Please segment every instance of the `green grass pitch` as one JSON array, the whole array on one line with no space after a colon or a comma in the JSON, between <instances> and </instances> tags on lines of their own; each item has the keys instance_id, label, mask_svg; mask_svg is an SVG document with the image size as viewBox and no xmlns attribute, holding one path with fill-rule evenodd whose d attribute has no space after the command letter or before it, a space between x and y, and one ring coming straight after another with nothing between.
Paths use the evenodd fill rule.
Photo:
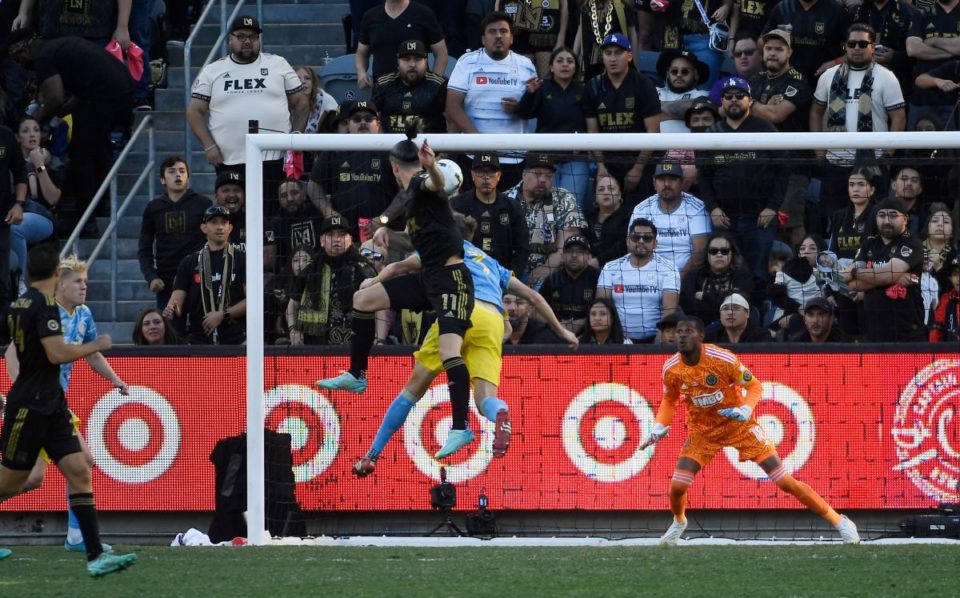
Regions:
<instances>
[{"instance_id":1,"label":"green grass pitch","mask_svg":"<svg viewBox=\"0 0 960 598\"><path fill-rule=\"evenodd\" d=\"M133 569L95 580L86 575L82 556L65 553L61 547L14 547L14 555L0 563L0 597L15 598L30 596L161 596L165 597L254 596L277 598L288 596L633 596L960 596L960 545L867 545L853 546L724 546L563 548L496 547L482 548L369 548L332 547L194 548L135 547L140 559ZM117 547L124 553L132 547Z\"/></svg>"}]
</instances>

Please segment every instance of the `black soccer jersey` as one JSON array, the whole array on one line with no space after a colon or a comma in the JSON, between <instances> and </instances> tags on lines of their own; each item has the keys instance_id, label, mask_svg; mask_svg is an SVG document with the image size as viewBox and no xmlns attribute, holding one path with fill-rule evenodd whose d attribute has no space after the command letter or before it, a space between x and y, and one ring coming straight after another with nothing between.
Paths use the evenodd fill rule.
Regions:
<instances>
[{"instance_id":1,"label":"black soccer jersey","mask_svg":"<svg viewBox=\"0 0 960 598\"><path fill-rule=\"evenodd\" d=\"M798 0L782 0L771 12L765 31L773 29L784 29L791 32L791 46L793 51L791 59L792 66L798 70L811 82L818 80L814 74L821 64L845 54L843 46L850 23L850 17L844 8L835 0L818 0L810 9L805 9Z\"/></svg>"},{"instance_id":2,"label":"black soccer jersey","mask_svg":"<svg viewBox=\"0 0 960 598\"><path fill-rule=\"evenodd\" d=\"M768 104L772 97L779 95L789 101L796 106L796 110L785 120L776 126L780 132L809 132L809 111L812 100L812 87L799 71L794 68L790 68L784 73L771 79L765 71L754 76L750 82L751 93L754 100L761 104Z\"/></svg>"},{"instance_id":3,"label":"black soccer jersey","mask_svg":"<svg viewBox=\"0 0 960 598\"><path fill-rule=\"evenodd\" d=\"M50 362L41 342L43 338L63 335L58 307L53 295L47 295L32 287L26 293L11 304L5 322L0 331L0 342L14 344L20 366L20 372L8 395L7 413L12 413L14 408L25 408L46 414L53 413L67 406L60 382L60 365Z\"/></svg>"},{"instance_id":4,"label":"black soccer jersey","mask_svg":"<svg viewBox=\"0 0 960 598\"><path fill-rule=\"evenodd\" d=\"M535 93L525 92L521 98L515 109L515 114L521 118L536 119L536 133L571 133L586 132L586 125L581 105L583 93L583 88L579 83L573 82L564 89L552 79L547 79Z\"/></svg>"},{"instance_id":5,"label":"black soccer jersey","mask_svg":"<svg viewBox=\"0 0 960 598\"><path fill-rule=\"evenodd\" d=\"M655 86L647 77L631 68L619 87L615 87L609 78L605 73L593 78L587 83L583 98L583 110L586 118L597 118L600 132L609 133L626 133L647 132L644 122L645 118L657 115L661 112L660 100Z\"/></svg>"},{"instance_id":6,"label":"black soccer jersey","mask_svg":"<svg viewBox=\"0 0 960 598\"><path fill-rule=\"evenodd\" d=\"M594 300L597 283L600 275L600 270L592 266L588 266L577 278L572 278L564 267L553 272L544 280L539 292L546 299L557 318L562 321L576 319L587 318L589 305Z\"/></svg>"},{"instance_id":7,"label":"black soccer jersey","mask_svg":"<svg viewBox=\"0 0 960 598\"><path fill-rule=\"evenodd\" d=\"M876 288L865 291L863 307L867 342L882 342L925 341L927 336L924 320L923 301L919 284L905 286L895 284ZM855 258L857 262L865 262L867 269L889 264L894 257L908 263L910 273L921 276L924 255L922 243L907 232L886 244L880 236L871 236L864 241Z\"/></svg>"},{"instance_id":8,"label":"black soccer jersey","mask_svg":"<svg viewBox=\"0 0 960 598\"><path fill-rule=\"evenodd\" d=\"M397 49L403 41L415 39L423 41L428 47L444 40L444 33L433 11L427 7L412 1L405 10L395 19L388 16L383 5L368 10L363 16L359 25L359 42L369 47L373 56L372 69L374 80L395 70L397 66Z\"/></svg>"},{"instance_id":9,"label":"black soccer jersey","mask_svg":"<svg viewBox=\"0 0 960 598\"><path fill-rule=\"evenodd\" d=\"M781 0L737 0L736 3L739 9L739 18L737 31L738 35L742 32L752 34L755 38L759 39L761 33L768 20L770 13Z\"/></svg>"},{"instance_id":10,"label":"black soccer jersey","mask_svg":"<svg viewBox=\"0 0 960 598\"><path fill-rule=\"evenodd\" d=\"M415 86L411 87L404 83L398 71L378 78L372 93L372 99L380 111L382 131L386 133L403 133L406 123L412 119L419 119L421 123L421 131L425 133L446 133L446 122L444 116L447 80L442 76L428 71L424 80Z\"/></svg>"},{"instance_id":11,"label":"black soccer jersey","mask_svg":"<svg viewBox=\"0 0 960 598\"><path fill-rule=\"evenodd\" d=\"M332 208L348 219L353 226L352 232L354 239L359 239L359 229L360 219L372 219L378 217L388 205L390 182L395 188L395 179L390 168L389 158L386 153L369 151L335 151L321 153L315 163L310 179L321 185L326 195L330 195Z\"/></svg>"},{"instance_id":12,"label":"black soccer jersey","mask_svg":"<svg viewBox=\"0 0 960 598\"><path fill-rule=\"evenodd\" d=\"M406 211L405 215L406 227L415 250L418 252L424 269L442 267L450 257L463 255L463 239L455 222L448 198L443 192L431 192L423 186L430 176L421 171L412 178L407 188L402 193L408 194L405 199Z\"/></svg>"},{"instance_id":13,"label":"black soccer jersey","mask_svg":"<svg viewBox=\"0 0 960 598\"><path fill-rule=\"evenodd\" d=\"M523 209L517 201L499 192L493 204L487 204L477 199L474 191L469 191L450 198L450 204L453 210L472 217L477 221L477 228L471 242L506 267L517 273L521 273L525 271L529 254L529 234Z\"/></svg>"},{"instance_id":14,"label":"black soccer jersey","mask_svg":"<svg viewBox=\"0 0 960 598\"><path fill-rule=\"evenodd\" d=\"M209 198L190 189L175 203L165 194L154 198L146 206L143 213L138 248L140 270L147 282L159 277L167 286L172 285L179 264L184 256L202 248L207 239L200 228L204 214L212 204Z\"/></svg>"},{"instance_id":15,"label":"black soccer jersey","mask_svg":"<svg viewBox=\"0 0 960 598\"><path fill-rule=\"evenodd\" d=\"M916 20L917 25L912 29L909 35L924 40L937 37L946 38L960 37L960 5L949 12L944 11L941 4L937 3L931 7L923 11L921 18ZM945 94L937 90L923 90L915 87L909 103L920 105L935 106L950 104L956 100L955 95L951 101L950 94ZM953 59L923 60L917 60L915 66L915 75L926 73L939 66L957 61L955 56Z\"/></svg>"},{"instance_id":16,"label":"black soccer jersey","mask_svg":"<svg viewBox=\"0 0 960 598\"><path fill-rule=\"evenodd\" d=\"M855 257L857 252L865 239L869 236L877 234L876 219L876 207L871 204L858 216L854 215L853 205L849 205L843 209L835 211L831 219L831 232L829 242L830 249L841 259L851 259Z\"/></svg>"},{"instance_id":17,"label":"black soccer jersey","mask_svg":"<svg viewBox=\"0 0 960 598\"><path fill-rule=\"evenodd\" d=\"M320 247L319 234L322 217L310 202L306 202L298 213L293 215L283 211L271 221L265 232L265 245L275 245L277 249L277 259L280 264L284 263L291 254L293 249L299 247L307 247L314 251Z\"/></svg>"}]
</instances>

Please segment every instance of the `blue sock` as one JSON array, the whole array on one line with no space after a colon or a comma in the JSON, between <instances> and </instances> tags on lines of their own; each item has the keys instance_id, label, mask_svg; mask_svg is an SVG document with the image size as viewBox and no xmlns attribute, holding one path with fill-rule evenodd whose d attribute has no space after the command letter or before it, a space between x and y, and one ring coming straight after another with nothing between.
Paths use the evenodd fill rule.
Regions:
<instances>
[{"instance_id":1,"label":"blue sock","mask_svg":"<svg viewBox=\"0 0 960 598\"><path fill-rule=\"evenodd\" d=\"M501 410L508 410L508 405L502 400L497 397L490 396L484 399L481 404L484 417L493 422L496 422L497 413Z\"/></svg>"},{"instance_id":2,"label":"blue sock","mask_svg":"<svg viewBox=\"0 0 960 598\"><path fill-rule=\"evenodd\" d=\"M68 508L68 528L79 529L79 523L72 508Z\"/></svg>"},{"instance_id":3,"label":"blue sock","mask_svg":"<svg viewBox=\"0 0 960 598\"><path fill-rule=\"evenodd\" d=\"M367 452L366 457L374 460L378 458L385 446L396 432L404 423L410 411L414 407L415 402L411 400L402 392L391 404L386 413L369 451Z\"/></svg>"}]
</instances>

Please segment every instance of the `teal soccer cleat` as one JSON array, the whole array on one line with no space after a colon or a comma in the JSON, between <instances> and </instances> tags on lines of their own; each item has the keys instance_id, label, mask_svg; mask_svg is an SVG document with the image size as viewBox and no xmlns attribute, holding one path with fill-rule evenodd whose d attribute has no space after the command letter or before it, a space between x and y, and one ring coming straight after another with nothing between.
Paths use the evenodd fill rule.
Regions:
<instances>
[{"instance_id":1,"label":"teal soccer cleat","mask_svg":"<svg viewBox=\"0 0 960 598\"><path fill-rule=\"evenodd\" d=\"M70 543L69 540L64 540L64 548L69 552L78 552L85 553L86 549L84 541L77 543ZM100 542L104 553L112 553L112 546L106 543Z\"/></svg>"},{"instance_id":2,"label":"teal soccer cleat","mask_svg":"<svg viewBox=\"0 0 960 598\"><path fill-rule=\"evenodd\" d=\"M447 439L442 448L434 456L435 459L442 459L451 455L467 445L474 440L474 433L468 428L464 430L451 430Z\"/></svg>"},{"instance_id":3,"label":"teal soccer cleat","mask_svg":"<svg viewBox=\"0 0 960 598\"><path fill-rule=\"evenodd\" d=\"M357 379L349 372L344 372L336 377L319 380L316 383L317 386L328 390L342 390L360 394L364 393L367 387L367 382L366 378Z\"/></svg>"},{"instance_id":4,"label":"teal soccer cleat","mask_svg":"<svg viewBox=\"0 0 960 598\"><path fill-rule=\"evenodd\" d=\"M116 555L109 553L102 553L95 559L87 563L87 569L89 574L93 577L98 577L107 575L111 573L123 570L135 564L137 560L136 554Z\"/></svg>"}]
</instances>

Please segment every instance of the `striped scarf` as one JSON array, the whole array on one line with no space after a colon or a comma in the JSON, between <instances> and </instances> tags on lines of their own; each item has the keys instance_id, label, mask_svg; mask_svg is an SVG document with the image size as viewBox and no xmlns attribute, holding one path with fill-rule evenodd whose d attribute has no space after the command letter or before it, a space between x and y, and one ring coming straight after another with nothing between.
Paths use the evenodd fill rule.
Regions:
<instances>
[{"instance_id":1,"label":"striped scarf","mask_svg":"<svg viewBox=\"0 0 960 598\"><path fill-rule=\"evenodd\" d=\"M824 131L831 132L846 131L846 103L849 95L848 82L850 71L849 65L845 60L836 71L830 86L827 107L824 117ZM873 62L866 71L860 87L860 94L858 100L857 132L873 132L872 102Z\"/></svg>"}]
</instances>

